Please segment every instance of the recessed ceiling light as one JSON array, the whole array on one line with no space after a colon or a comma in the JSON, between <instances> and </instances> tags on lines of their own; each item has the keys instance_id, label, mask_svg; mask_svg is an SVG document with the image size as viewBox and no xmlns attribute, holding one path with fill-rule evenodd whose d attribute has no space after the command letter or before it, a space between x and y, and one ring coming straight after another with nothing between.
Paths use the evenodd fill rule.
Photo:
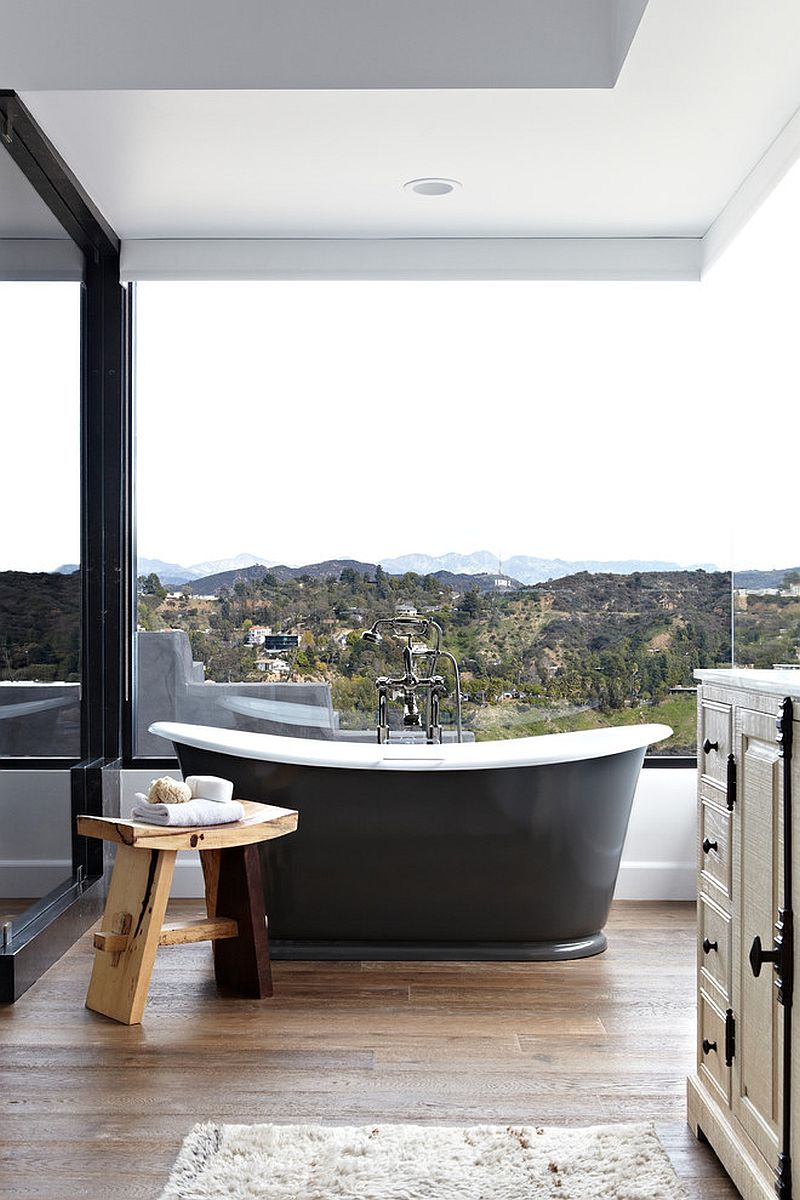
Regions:
<instances>
[{"instance_id":1,"label":"recessed ceiling light","mask_svg":"<svg viewBox=\"0 0 800 1200\"><path fill-rule=\"evenodd\" d=\"M427 177L409 181L404 184L404 188L424 196L441 196L449 194L461 188L462 184L458 180L436 177Z\"/></svg>"}]
</instances>

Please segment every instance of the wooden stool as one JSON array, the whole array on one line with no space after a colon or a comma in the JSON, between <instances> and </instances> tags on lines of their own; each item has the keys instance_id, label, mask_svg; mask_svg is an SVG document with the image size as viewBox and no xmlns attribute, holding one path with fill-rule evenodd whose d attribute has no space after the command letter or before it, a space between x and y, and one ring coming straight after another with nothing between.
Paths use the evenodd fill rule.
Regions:
<instances>
[{"instance_id":1,"label":"wooden stool","mask_svg":"<svg viewBox=\"0 0 800 1200\"><path fill-rule=\"evenodd\" d=\"M257 843L289 834L297 828L298 812L243 800L245 818L235 824L186 828L156 826L136 821L78 816L77 833L118 843L101 930L94 935L95 959L85 1007L125 1024L141 1023L157 947L209 940L213 942L216 983L247 997L259 999L273 994L263 893ZM163 923L178 850L198 849L204 874L207 919Z\"/></svg>"}]
</instances>

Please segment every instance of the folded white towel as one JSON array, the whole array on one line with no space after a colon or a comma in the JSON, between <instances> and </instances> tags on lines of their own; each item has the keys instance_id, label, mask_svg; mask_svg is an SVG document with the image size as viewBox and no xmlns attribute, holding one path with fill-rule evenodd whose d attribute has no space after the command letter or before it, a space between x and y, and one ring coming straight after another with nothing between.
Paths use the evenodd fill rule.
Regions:
<instances>
[{"instance_id":1,"label":"folded white towel","mask_svg":"<svg viewBox=\"0 0 800 1200\"><path fill-rule=\"evenodd\" d=\"M136 802L131 814L133 819L163 826L173 826L180 827L213 825L231 823L241 820L244 815L244 809L238 801L231 801L226 803L202 798L193 799L184 803L170 804L154 804L149 802L144 794L136 793Z\"/></svg>"},{"instance_id":2,"label":"folded white towel","mask_svg":"<svg viewBox=\"0 0 800 1200\"><path fill-rule=\"evenodd\" d=\"M186 778L185 782L191 790L191 798L200 798L215 802L226 803L231 801L233 797L233 782L219 777L194 775Z\"/></svg>"}]
</instances>

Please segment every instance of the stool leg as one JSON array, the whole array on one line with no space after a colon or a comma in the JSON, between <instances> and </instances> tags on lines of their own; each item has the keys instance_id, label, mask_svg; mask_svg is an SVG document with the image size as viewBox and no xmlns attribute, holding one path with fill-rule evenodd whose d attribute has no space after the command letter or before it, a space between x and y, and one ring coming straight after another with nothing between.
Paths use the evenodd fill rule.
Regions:
<instances>
[{"instance_id":1,"label":"stool leg","mask_svg":"<svg viewBox=\"0 0 800 1200\"><path fill-rule=\"evenodd\" d=\"M202 852L208 915L234 918L238 925L238 937L214 941L213 948L216 981L219 985L248 997L261 999L272 995L272 982L258 847L256 844Z\"/></svg>"},{"instance_id":2,"label":"stool leg","mask_svg":"<svg viewBox=\"0 0 800 1200\"><path fill-rule=\"evenodd\" d=\"M220 867L221 850L200 851L199 855L204 878L204 883L207 917L212 918L217 917L217 895Z\"/></svg>"},{"instance_id":3,"label":"stool leg","mask_svg":"<svg viewBox=\"0 0 800 1200\"><path fill-rule=\"evenodd\" d=\"M176 850L146 850L118 844L103 921L103 929L112 932L127 925L129 929L127 947L116 954L97 949L85 1007L125 1024L137 1024L141 1021L169 894L176 857Z\"/></svg>"}]
</instances>

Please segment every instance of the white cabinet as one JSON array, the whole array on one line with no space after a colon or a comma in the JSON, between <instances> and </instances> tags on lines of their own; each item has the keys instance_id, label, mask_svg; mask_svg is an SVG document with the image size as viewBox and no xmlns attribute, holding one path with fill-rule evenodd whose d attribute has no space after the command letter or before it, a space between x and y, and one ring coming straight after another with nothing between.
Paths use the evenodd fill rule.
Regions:
<instances>
[{"instance_id":1,"label":"white cabinet","mask_svg":"<svg viewBox=\"0 0 800 1200\"><path fill-rule=\"evenodd\" d=\"M768 963L755 978L749 959L751 945L757 936L766 949L774 942L774 926L783 901L782 764L776 739L776 721L774 715L737 707L735 724L738 772L737 811L734 820L734 879L733 926L735 933L733 996L734 1013L741 1014L733 1066L732 1114L768 1164L775 1164L779 1154L783 1009L778 1002L772 965Z\"/></svg>"},{"instance_id":2,"label":"white cabinet","mask_svg":"<svg viewBox=\"0 0 800 1200\"><path fill-rule=\"evenodd\" d=\"M786 858L800 842L800 820L789 818L784 845L784 824L793 794L800 798L800 672L706 671L698 672L698 991L697 1070L688 1083L689 1124L708 1139L744 1197L768 1200L789 1195L793 1160L800 1166L800 1125L789 1103L793 1093L800 1116L800 1044L795 1065L787 1073L784 1040L794 963L791 929L793 901L784 891ZM798 746L792 761L791 745Z\"/></svg>"}]
</instances>

